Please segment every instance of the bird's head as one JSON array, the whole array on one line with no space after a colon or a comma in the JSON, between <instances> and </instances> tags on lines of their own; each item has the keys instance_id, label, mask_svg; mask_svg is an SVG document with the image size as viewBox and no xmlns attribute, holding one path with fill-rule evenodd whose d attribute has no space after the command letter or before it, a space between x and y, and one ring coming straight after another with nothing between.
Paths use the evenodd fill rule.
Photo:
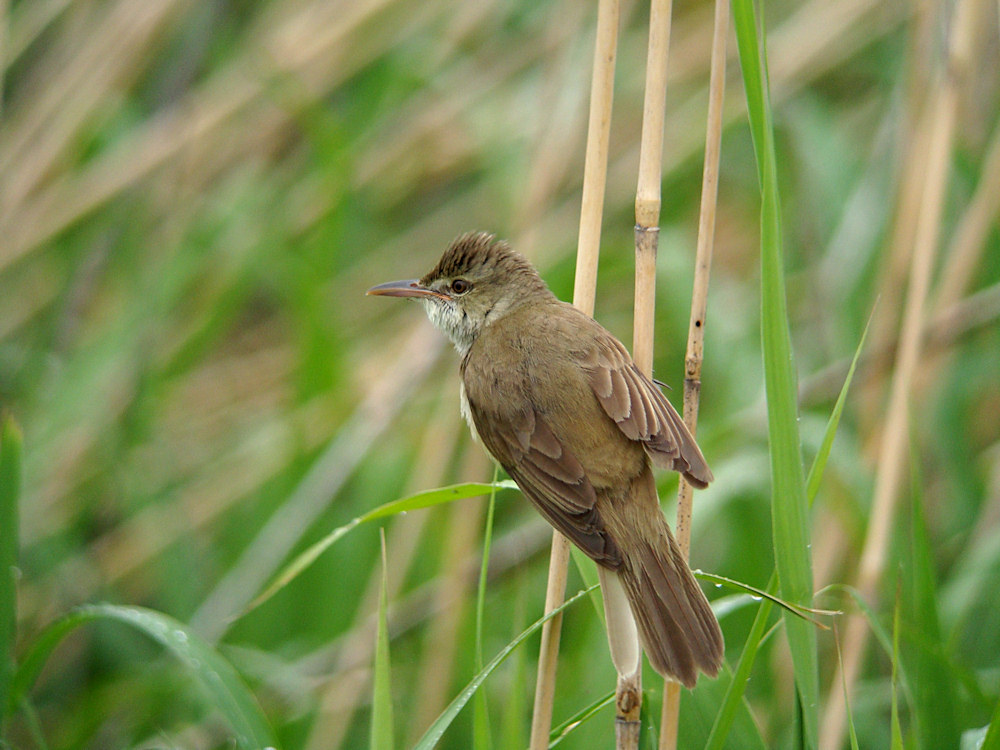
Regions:
<instances>
[{"instance_id":1,"label":"bird's head","mask_svg":"<svg viewBox=\"0 0 1000 750\"><path fill-rule=\"evenodd\" d=\"M369 295L408 297L421 301L432 323L448 335L460 353L465 354L485 327L494 323L523 304L552 298L551 292L528 261L510 248L508 244L487 233L479 232L463 235L452 242L435 267L420 279L396 281L378 285L368 290Z\"/></svg>"}]
</instances>

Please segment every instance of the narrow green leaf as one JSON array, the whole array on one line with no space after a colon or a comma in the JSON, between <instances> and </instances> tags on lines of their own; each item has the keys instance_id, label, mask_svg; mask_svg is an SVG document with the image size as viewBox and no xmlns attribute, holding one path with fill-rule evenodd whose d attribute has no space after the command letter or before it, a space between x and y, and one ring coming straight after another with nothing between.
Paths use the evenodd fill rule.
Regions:
<instances>
[{"instance_id":1,"label":"narrow green leaf","mask_svg":"<svg viewBox=\"0 0 1000 750\"><path fill-rule=\"evenodd\" d=\"M434 747L458 714L491 673L519 646L541 628L544 623L576 602L591 591L593 586L580 591L568 599L561 605L537 620L502 649L466 686L451 702L416 744L413 750L429 750Z\"/></svg>"},{"instance_id":2,"label":"narrow green leaf","mask_svg":"<svg viewBox=\"0 0 1000 750\"><path fill-rule=\"evenodd\" d=\"M11 415L3 415L0 425L0 737L6 716L13 674L16 639L17 596L16 580L19 546L19 506L22 481L22 436Z\"/></svg>"},{"instance_id":3,"label":"narrow green leaf","mask_svg":"<svg viewBox=\"0 0 1000 750\"><path fill-rule=\"evenodd\" d=\"M773 605L771 597L763 599L753 622L735 671L728 687L720 709L717 713L706 744L706 750L721 750L724 746L738 711L742 704L746 685L762 640ZM765 589L769 592L777 589L777 575L775 571Z\"/></svg>"},{"instance_id":4,"label":"narrow green leaf","mask_svg":"<svg viewBox=\"0 0 1000 750\"><path fill-rule=\"evenodd\" d=\"M484 665L483 648L483 630L485 607L485 598L495 507L495 497L496 493L495 489L490 492L484 534L483 550L477 594L476 605L475 639L476 657L475 663L476 671L481 671ZM474 705L473 734L473 749L478 750L491 750L492 746L486 691L480 689L476 694ZM499 468L495 464L493 482L496 483Z\"/></svg>"},{"instance_id":5,"label":"narrow green leaf","mask_svg":"<svg viewBox=\"0 0 1000 750\"><path fill-rule=\"evenodd\" d=\"M959 750L981 750L986 747L985 743L990 726L976 728L966 730L962 733Z\"/></svg>"},{"instance_id":6,"label":"narrow green leaf","mask_svg":"<svg viewBox=\"0 0 1000 750\"><path fill-rule=\"evenodd\" d=\"M557 747L561 742L591 719L602 709L614 703L616 692L612 691L582 709L562 723L551 730L549 748Z\"/></svg>"},{"instance_id":7,"label":"narrow green leaf","mask_svg":"<svg viewBox=\"0 0 1000 750\"><path fill-rule=\"evenodd\" d=\"M992 717L991 721L986 730L984 738L980 747L983 750L1000 750L1000 701L998 701L997 706Z\"/></svg>"},{"instance_id":8,"label":"narrow green leaf","mask_svg":"<svg viewBox=\"0 0 1000 750\"><path fill-rule=\"evenodd\" d=\"M264 603L293 580L317 560L322 553L360 524L402 513L434 506L458 500L481 496L498 489L516 489L516 485L511 479L493 483L464 483L420 492L382 505L364 514L337 528L302 552L287 566L282 570L271 584L251 602L240 616L244 616Z\"/></svg>"},{"instance_id":9,"label":"narrow green leaf","mask_svg":"<svg viewBox=\"0 0 1000 750\"><path fill-rule=\"evenodd\" d=\"M807 621L820 628L828 629L830 628L809 615L817 615L834 616L842 613L837 611L807 607L786 601L774 595L767 590L758 588L742 582L719 575L697 570L693 573L698 578L714 583L719 586L726 586L744 592L756 600L767 599L783 608L790 613Z\"/></svg>"},{"instance_id":10,"label":"narrow green leaf","mask_svg":"<svg viewBox=\"0 0 1000 750\"><path fill-rule=\"evenodd\" d=\"M393 750L394 746L393 708L391 690L391 675L388 626L387 618L388 602L387 563L384 530L380 535L381 546L382 570L380 592L373 678L373 691L370 742L370 750Z\"/></svg>"},{"instance_id":11,"label":"narrow green leaf","mask_svg":"<svg viewBox=\"0 0 1000 750\"><path fill-rule=\"evenodd\" d=\"M639 750L658 750L659 744L661 711L663 700L662 691L648 688L641 692L639 743Z\"/></svg>"},{"instance_id":12,"label":"narrow green leaf","mask_svg":"<svg viewBox=\"0 0 1000 750\"><path fill-rule=\"evenodd\" d=\"M190 671L202 688L207 699L228 721L233 731L236 746L250 750L276 747L274 735L253 695L227 660L186 626L164 614L149 609L105 604L81 606L45 628L36 639L14 675L11 705L20 705L51 653L67 635L81 625L99 620L123 623L145 634L166 648Z\"/></svg>"},{"instance_id":13,"label":"narrow green leaf","mask_svg":"<svg viewBox=\"0 0 1000 750\"><path fill-rule=\"evenodd\" d=\"M892 666L891 689L891 750L903 750L903 743L898 704L898 676L899 654L899 642L901 597L898 590L894 609L892 643Z\"/></svg>"},{"instance_id":14,"label":"narrow green leaf","mask_svg":"<svg viewBox=\"0 0 1000 750\"><path fill-rule=\"evenodd\" d=\"M499 731L499 745L502 750L523 750L529 733L527 720L530 713L530 699L527 684L529 679L527 649L518 649L513 656L513 663L510 668L511 676L508 689L504 691L504 702ZM523 629L525 619L522 600L518 599L514 608L514 613L511 619L511 630L516 633Z\"/></svg>"},{"instance_id":15,"label":"narrow green leaf","mask_svg":"<svg viewBox=\"0 0 1000 750\"><path fill-rule=\"evenodd\" d=\"M586 587L593 587L599 583L597 567L595 562L578 549L575 545L571 545L570 550L571 556ZM600 621L604 623L605 614L603 603L603 595L599 587L592 589L590 600Z\"/></svg>"},{"instance_id":16,"label":"narrow green leaf","mask_svg":"<svg viewBox=\"0 0 1000 750\"><path fill-rule=\"evenodd\" d=\"M841 677L841 686L845 703L846 717L851 745L851 750L859 750L859 744L853 719L853 715L850 698L847 686L846 676L844 672L844 668L840 644L839 635L834 638L835 640Z\"/></svg>"},{"instance_id":17,"label":"narrow green leaf","mask_svg":"<svg viewBox=\"0 0 1000 750\"><path fill-rule=\"evenodd\" d=\"M869 317L855 352L850 366L828 422L822 442L808 474L806 483L807 489L807 496L810 507L814 503L832 447L848 392L861 354L867 337L874 311Z\"/></svg>"},{"instance_id":18,"label":"narrow green leaf","mask_svg":"<svg viewBox=\"0 0 1000 750\"><path fill-rule=\"evenodd\" d=\"M847 592L854 600L863 616L865 617L874 636L888 658L893 660L894 647L893 642L894 635L888 632L869 605L855 588L841 584L835 584L827 587L827 590L842 590ZM912 709L914 703L912 697L913 693L911 689L905 663L901 663L896 660L894 667L896 671L896 681L902 688Z\"/></svg>"},{"instance_id":19,"label":"narrow green leaf","mask_svg":"<svg viewBox=\"0 0 1000 750\"><path fill-rule=\"evenodd\" d=\"M752 625L732 681L727 689L723 703L715 719L706 747L715 750L723 747L743 698L747 682L763 636L773 603L777 602L795 611L795 606L774 597L773 593L777 587L777 577L775 572L762 593L766 593ZM808 474L807 495L810 505L814 502L839 424L840 417L853 376L868 333L871 317L869 319L828 422L821 445ZM710 575L696 570L696 576L711 581ZM853 735L853 723L850 728Z\"/></svg>"},{"instance_id":20,"label":"narrow green leaf","mask_svg":"<svg viewBox=\"0 0 1000 750\"><path fill-rule=\"evenodd\" d=\"M780 593L788 601L808 606L812 598L812 576L808 521L808 507L798 424L797 383L790 340L783 271L780 199L778 189L772 118L767 78L765 25L756 17L752 0L733 0L733 14L761 192L761 325L772 483L772 518L774 550ZM819 682L815 631L811 624L790 615L786 610L784 617L793 663L796 685L801 697L805 738L808 747L816 747L818 731Z\"/></svg>"},{"instance_id":21,"label":"narrow green leaf","mask_svg":"<svg viewBox=\"0 0 1000 750\"><path fill-rule=\"evenodd\" d=\"M944 651L935 578L934 561L922 506L921 489L923 485L919 472L919 461L914 461L914 480L911 484L911 526L908 545L901 545L902 609L902 641L900 657L911 680L914 704L913 719L914 728L920 739L920 745L925 748L954 747L960 742L959 720L956 707L961 680L948 666Z\"/></svg>"}]
</instances>

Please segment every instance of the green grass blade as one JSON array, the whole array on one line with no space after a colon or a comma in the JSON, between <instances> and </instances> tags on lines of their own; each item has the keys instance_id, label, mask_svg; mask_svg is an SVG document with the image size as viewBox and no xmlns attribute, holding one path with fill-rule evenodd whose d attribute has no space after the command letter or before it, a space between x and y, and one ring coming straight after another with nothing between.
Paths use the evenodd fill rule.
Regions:
<instances>
[{"instance_id":1,"label":"green grass blade","mask_svg":"<svg viewBox=\"0 0 1000 750\"><path fill-rule=\"evenodd\" d=\"M287 585L317 560L321 554L357 526L372 521L410 511L434 506L458 500L481 496L498 489L516 489L516 485L511 479L493 483L464 483L420 492L382 505L364 514L337 528L301 553L277 575L275 579L248 606L241 616L245 615L258 607Z\"/></svg>"},{"instance_id":2,"label":"green grass blade","mask_svg":"<svg viewBox=\"0 0 1000 750\"><path fill-rule=\"evenodd\" d=\"M893 663L896 684L901 686L910 706L910 713L913 713L913 692L906 668L906 664L894 658L894 634L888 632L870 606L855 588L841 584L836 584L828 587L828 590L842 590L847 592L852 598L867 621L872 633L888 659Z\"/></svg>"},{"instance_id":3,"label":"green grass blade","mask_svg":"<svg viewBox=\"0 0 1000 750\"><path fill-rule=\"evenodd\" d=\"M761 325L772 483L772 520L775 558L781 596L791 602L808 605L812 598L812 576L808 522L808 505L802 461L797 408L797 381L792 355L785 294L782 254L781 212L778 189L772 119L767 80L766 58L761 54L766 42L764 24L760 23L760 39L752 0L733 0L733 14L761 191ZM816 636L812 625L786 613L785 626L794 666L796 686L801 696L806 745L815 748L818 734L818 711L819 693Z\"/></svg>"},{"instance_id":4,"label":"green grass blade","mask_svg":"<svg viewBox=\"0 0 1000 750\"><path fill-rule=\"evenodd\" d=\"M603 595L599 587L593 588L599 581L596 563L582 552L574 544L570 548L571 557L586 587L591 587L592 593L590 599L599 620L604 624L604 616Z\"/></svg>"},{"instance_id":5,"label":"green grass blade","mask_svg":"<svg viewBox=\"0 0 1000 750\"><path fill-rule=\"evenodd\" d=\"M504 702L499 731L499 747L503 750L523 750L528 733L528 718L530 714L530 696L527 688L528 674L528 658L526 649L518 649L513 656L513 663L510 669L512 674L508 688L504 693ZM512 632L519 632L524 626L523 608L519 602L515 607L515 611L512 621Z\"/></svg>"},{"instance_id":6,"label":"green grass blade","mask_svg":"<svg viewBox=\"0 0 1000 750\"><path fill-rule=\"evenodd\" d=\"M897 591L893 621L892 650L891 702L891 750L903 750L903 741L899 716L898 695L899 636L900 623L901 597Z\"/></svg>"},{"instance_id":7,"label":"green grass blade","mask_svg":"<svg viewBox=\"0 0 1000 750\"><path fill-rule=\"evenodd\" d=\"M22 436L11 415L4 415L0 427L0 739L3 730L14 667L17 610L16 567L18 563L19 539L19 506L22 481Z\"/></svg>"},{"instance_id":8,"label":"green grass blade","mask_svg":"<svg viewBox=\"0 0 1000 750\"><path fill-rule=\"evenodd\" d=\"M568 599L561 605L541 617L509 643L480 671L452 701L416 744L413 750L432 750L458 714L493 671L525 641L541 628L544 623L576 602L591 591L592 587L580 591Z\"/></svg>"},{"instance_id":9,"label":"green grass blade","mask_svg":"<svg viewBox=\"0 0 1000 750\"><path fill-rule=\"evenodd\" d=\"M761 589L727 577L698 570L693 572L697 578L714 583L718 586L726 586L747 594L757 600L766 599L778 605L788 612L815 625L824 629L829 629L823 624L811 616L818 615L834 616L842 613L838 611L825 610L803 606L783 600L766 589Z\"/></svg>"},{"instance_id":10,"label":"green grass blade","mask_svg":"<svg viewBox=\"0 0 1000 750\"><path fill-rule=\"evenodd\" d=\"M997 706L987 729L981 746L981 750L1000 750L1000 701L998 701Z\"/></svg>"},{"instance_id":11,"label":"green grass blade","mask_svg":"<svg viewBox=\"0 0 1000 750\"><path fill-rule=\"evenodd\" d=\"M724 746L738 711L742 704L746 685L767 626L773 604L770 598L763 600L756 614L732 679L728 687L720 709L717 713L706 744L706 750L721 750ZM777 588L777 576L774 572L766 589L769 593Z\"/></svg>"},{"instance_id":12,"label":"green grass blade","mask_svg":"<svg viewBox=\"0 0 1000 750\"><path fill-rule=\"evenodd\" d=\"M847 724L851 746L851 750L859 750L859 745L855 725L853 719L853 715L850 697L847 687L846 677L844 674L844 669L842 653L840 646L839 635L835 639L836 647L841 676L841 687L845 703L846 717Z\"/></svg>"},{"instance_id":13,"label":"green grass blade","mask_svg":"<svg viewBox=\"0 0 1000 750\"><path fill-rule=\"evenodd\" d=\"M828 422L822 442L808 474L806 482L806 491L808 502L811 508L817 495L827 461L829 457L850 386L870 328L872 316L870 315L855 352L850 366Z\"/></svg>"},{"instance_id":14,"label":"green grass blade","mask_svg":"<svg viewBox=\"0 0 1000 750\"><path fill-rule=\"evenodd\" d=\"M720 750L724 744L743 699L745 688L763 636L773 603L778 602L795 612L797 608L773 596L777 583L776 573L764 590L767 595L759 608L746 641L732 681L728 688L721 708L715 718L706 749ZM839 424L840 418L860 355L863 350L870 325L869 319L826 427L822 442L808 474L807 487L807 497L810 505L814 502ZM711 580L710 575L698 571L695 575L706 580ZM853 724L851 730L853 737Z\"/></svg>"},{"instance_id":15,"label":"green grass blade","mask_svg":"<svg viewBox=\"0 0 1000 750\"><path fill-rule=\"evenodd\" d=\"M485 598L495 507L496 490L492 489L489 498L484 534L483 551L478 586L476 604L475 640L476 658L475 663L477 672L482 670L484 665L483 650L483 629L485 606ZM476 694L474 705L473 736L473 750L491 750L492 745L486 692L480 689ZM497 481L498 467L495 465L493 483Z\"/></svg>"},{"instance_id":16,"label":"green grass blade","mask_svg":"<svg viewBox=\"0 0 1000 750\"><path fill-rule=\"evenodd\" d=\"M235 746L249 750L276 747L274 735L253 695L227 660L185 625L161 613L149 609L105 604L81 606L49 626L38 636L14 675L11 699L13 705L20 705L51 653L68 634L83 624L101 620L125 624L145 634L163 646L188 668L202 688L207 699L228 721L233 731Z\"/></svg>"},{"instance_id":17,"label":"green grass blade","mask_svg":"<svg viewBox=\"0 0 1000 750\"><path fill-rule=\"evenodd\" d=\"M370 750L393 750L394 744L393 711L391 685L389 639L387 618L388 602L387 564L384 531L381 535L382 572L379 599L378 622L376 638L370 742Z\"/></svg>"},{"instance_id":18,"label":"green grass blade","mask_svg":"<svg viewBox=\"0 0 1000 750\"><path fill-rule=\"evenodd\" d=\"M612 691L585 707L550 731L549 749L558 746L565 738L569 736L597 714L602 709L614 703L616 692Z\"/></svg>"},{"instance_id":19,"label":"green grass blade","mask_svg":"<svg viewBox=\"0 0 1000 750\"><path fill-rule=\"evenodd\" d=\"M921 746L927 748L958 746L960 739L959 720L956 707L961 679L949 668L944 654L946 641L942 636L933 555L922 507L921 489L923 485L919 472L919 462L914 462L914 477L911 504L911 526L908 545L901 545L903 592L902 602L903 624L901 658L911 682L914 703L913 728L919 736Z\"/></svg>"}]
</instances>

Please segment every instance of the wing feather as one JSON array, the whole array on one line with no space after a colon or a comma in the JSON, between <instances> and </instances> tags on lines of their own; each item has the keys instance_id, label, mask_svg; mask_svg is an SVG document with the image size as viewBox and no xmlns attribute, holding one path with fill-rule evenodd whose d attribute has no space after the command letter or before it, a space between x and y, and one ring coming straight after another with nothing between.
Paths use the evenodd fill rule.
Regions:
<instances>
[{"instance_id":1,"label":"wing feather","mask_svg":"<svg viewBox=\"0 0 1000 750\"><path fill-rule=\"evenodd\" d=\"M529 404L523 404L517 415L494 415L491 419L472 396L469 400L470 409L479 435L485 446L515 481L529 500L549 522L594 560L608 567L617 568L621 563L621 553L607 532L596 509L597 495L582 466L558 439L540 415Z\"/></svg>"},{"instance_id":2,"label":"wing feather","mask_svg":"<svg viewBox=\"0 0 1000 750\"><path fill-rule=\"evenodd\" d=\"M628 438L642 443L655 464L681 472L695 487L703 488L714 478L701 452L683 421L658 387L638 370L627 351L613 336L602 329L603 334L595 338L594 351L584 353L579 359L580 364L588 374L590 385L605 412Z\"/></svg>"}]
</instances>

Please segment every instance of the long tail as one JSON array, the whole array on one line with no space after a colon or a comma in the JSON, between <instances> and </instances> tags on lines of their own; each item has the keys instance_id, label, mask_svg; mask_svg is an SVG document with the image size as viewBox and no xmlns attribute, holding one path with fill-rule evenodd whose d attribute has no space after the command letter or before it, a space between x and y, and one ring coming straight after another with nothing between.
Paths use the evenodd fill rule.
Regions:
<instances>
[{"instance_id":1,"label":"long tail","mask_svg":"<svg viewBox=\"0 0 1000 750\"><path fill-rule=\"evenodd\" d=\"M680 682L689 688L694 688L699 670L713 677L717 674L722 661L724 645L721 630L708 602L664 521L654 535L656 542L645 541L630 552L617 572L630 604L644 649L654 669L663 676Z\"/></svg>"},{"instance_id":2,"label":"long tail","mask_svg":"<svg viewBox=\"0 0 1000 750\"><path fill-rule=\"evenodd\" d=\"M628 524L632 533L616 535L622 550L621 565L615 570L630 605L646 655L656 671L691 688L697 680L699 670L713 677L718 674L723 652L722 631L702 590L681 553L660 508L652 473L648 468L632 482L629 502L617 506L631 508L635 513ZM618 521L624 528L625 518Z\"/></svg>"}]
</instances>

